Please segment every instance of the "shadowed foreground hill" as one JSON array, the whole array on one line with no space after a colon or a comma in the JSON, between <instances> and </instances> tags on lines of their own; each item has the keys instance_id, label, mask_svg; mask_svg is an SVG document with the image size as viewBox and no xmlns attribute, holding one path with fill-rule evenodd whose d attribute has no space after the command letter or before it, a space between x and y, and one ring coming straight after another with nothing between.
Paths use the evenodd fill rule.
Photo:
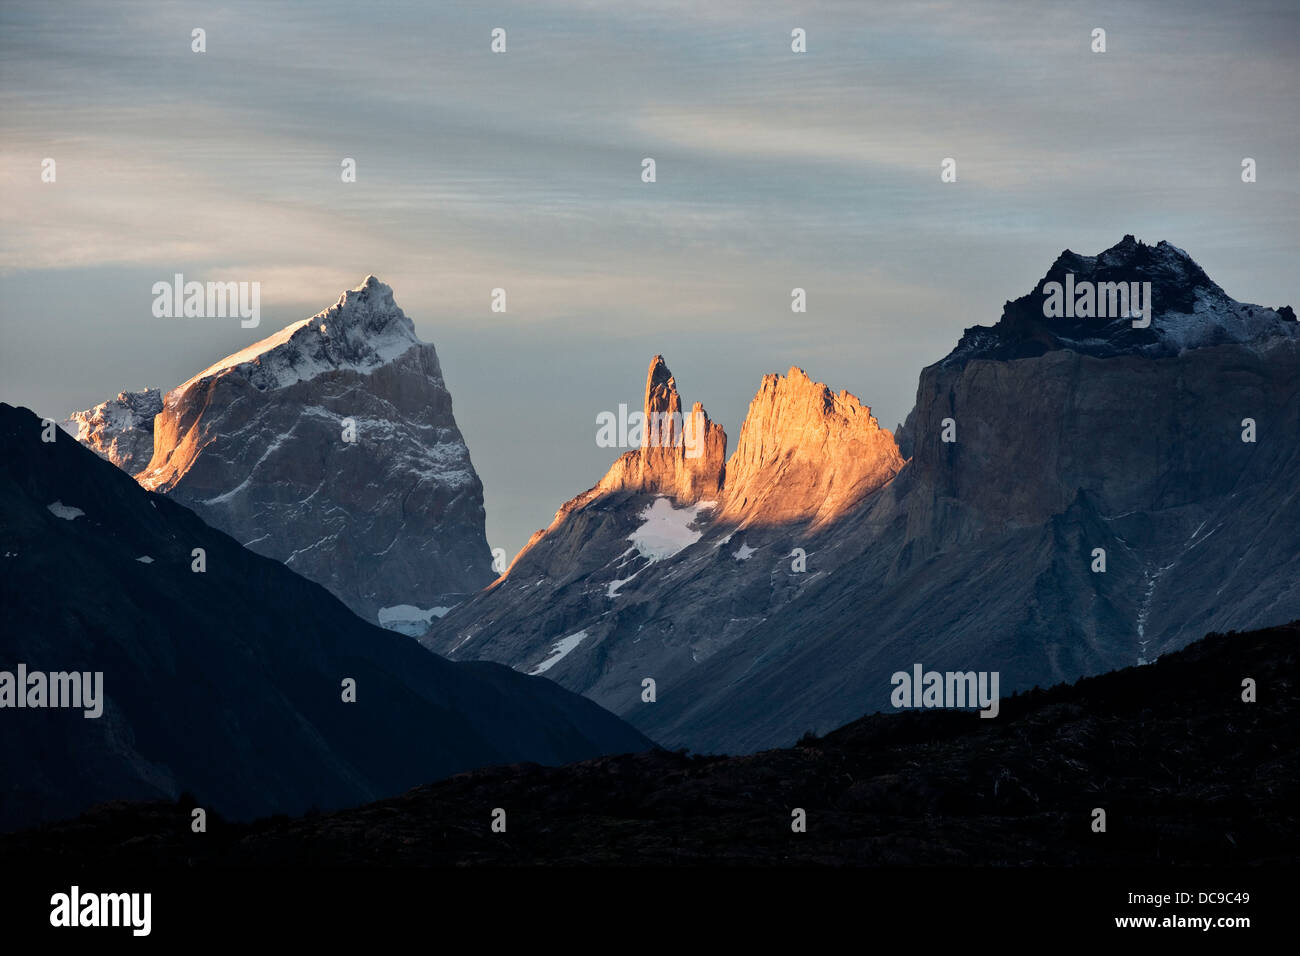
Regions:
<instances>
[{"instance_id":1,"label":"shadowed foreground hill","mask_svg":"<svg viewBox=\"0 0 1300 956\"><path fill-rule=\"evenodd\" d=\"M652 742L597 705L544 679L527 677L498 664L453 664L425 650L411 639L365 623L322 587L245 548L168 497L145 491L129 476L64 434L45 443L42 422L32 412L0 404L0 609L0 672L102 672L102 715L86 720L82 708L0 707L0 830L67 817L109 799L154 800L194 793L207 808L240 819L362 804L470 768L527 760L553 764L650 748ZM343 703L343 680L355 680L356 702Z\"/></svg>"},{"instance_id":2,"label":"shadowed foreground hill","mask_svg":"<svg viewBox=\"0 0 1300 956\"><path fill-rule=\"evenodd\" d=\"M186 805L156 803L100 807L80 819L0 838L0 857L60 862L206 865L703 864L1222 864L1295 863L1300 857L1300 727L1296 680L1299 621L1283 627L1241 634L1212 635L1155 663L1005 699L997 719L981 719L971 712L931 711L871 716L796 747L740 757L692 757L663 751L597 759L557 768L522 765L473 771L359 809L241 825L213 821L208 834L191 835ZM508 832L492 834L488 821L497 806L508 811ZM791 832L791 810L807 810L807 833ZM1242 679L1257 681L1258 703L1242 702ZM1092 810L1107 810L1107 833L1091 831Z\"/></svg>"}]
</instances>

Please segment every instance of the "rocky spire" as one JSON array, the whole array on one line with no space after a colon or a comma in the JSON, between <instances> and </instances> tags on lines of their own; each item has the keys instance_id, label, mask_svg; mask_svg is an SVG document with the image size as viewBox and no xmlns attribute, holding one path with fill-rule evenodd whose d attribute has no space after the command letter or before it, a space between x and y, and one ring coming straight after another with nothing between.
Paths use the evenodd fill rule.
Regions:
<instances>
[{"instance_id":1,"label":"rocky spire","mask_svg":"<svg viewBox=\"0 0 1300 956\"><path fill-rule=\"evenodd\" d=\"M597 494L620 491L669 495L681 505L718 495L722 486L726 456L727 437L722 426L712 422L700 403L696 402L689 413L683 415L681 400L675 381L662 356L656 355L651 361L647 376L643 412L645 417L640 448L624 453L594 490Z\"/></svg>"}]
</instances>

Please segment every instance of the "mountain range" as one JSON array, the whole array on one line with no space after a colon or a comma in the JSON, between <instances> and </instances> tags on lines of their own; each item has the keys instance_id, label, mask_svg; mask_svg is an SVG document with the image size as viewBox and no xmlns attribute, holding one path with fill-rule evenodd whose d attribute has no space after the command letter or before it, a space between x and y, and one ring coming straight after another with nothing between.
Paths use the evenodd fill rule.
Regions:
<instances>
[{"instance_id":1,"label":"mountain range","mask_svg":"<svg viewBox=\"0 0 1300 956\"><path fill-rule=\"evenodd\" d=\"M419 342L388 287L372 276L328 309L208 368L168 393L126 393L65 423L82 442L244 543L327 587L360 615L417 637L425 647L454 660L491 660L584 694L664 746L734 753L788 745L807 731L826 732L868 711L891 710L892 674L913 668L999 673L1004 693L1153 661L1205 633L1275 625L1300 616L1300 449L1300 325L1290 307L1268 308L1233 300L1183 249L1125 238L1095 256L1063 251L1031 291L1004 306L998 322L968 328L950 353L921 371L913 411L891 433L856 396L816 381L799 368L762 377L730 457L727 434L698 401L686 403L663 355L649 362L642 409L647 421L680 419L690 441L643 441L614 461L603 479L563 504L496 580L488 568L480 484L455 423L433 346ZM1053 311L1052 295L1087 287L1091 300Z\"/></svg>"},{"instance_id":2,"label":"mountain range","mask_svg":"<svg viewBox=\"0 0 1300 956\"><path fill-rule=\"evenodd\" d=\"M1280 624L1300 615L1300 326L1289 308L1271 309L1233 301L1184 251L1164 242L1151 247L1128 236L1096 257L1063 252L1032 292L1006 305L997 324L968 329L953 352L922 371L914 409L894 436L852 395L815 382L797 368L761 382L729 460L720 428L684 483L679 462L648 446L625 453L597 485L566 503L493 584L434 624L422 642L452 659L489 659L546 676L616 712L665 746L734 753L788 745L806 731L826 732L868 711L891 710L892 674L913 668L1000 673L1003 694L1152 661L1207 632ZM1047 285L1068 276L1080 283L1150 283L1151 326L1131 314L1063 319L1046 316ZM644 412L682 404L662 357L651 362Z\"/></svg>"}]
</instances>

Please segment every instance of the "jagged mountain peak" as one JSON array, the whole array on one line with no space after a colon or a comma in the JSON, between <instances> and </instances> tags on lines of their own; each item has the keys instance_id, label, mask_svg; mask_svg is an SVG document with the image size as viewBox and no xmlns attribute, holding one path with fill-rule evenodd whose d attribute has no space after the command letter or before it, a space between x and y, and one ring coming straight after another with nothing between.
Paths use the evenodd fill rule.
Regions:
<instances>
[{"instance_id":1,"label":"jagged mountain peak","mask_svg":"<svg viewBox=\"0 0 1300 956\"><path fill-rule=\"evenodd\" d=\"M1192 349L1229 343L1267 349L1283 340L1300 341L1300 328L1290 307L1272 309L1235 300L1218 285L1186 251L1164 240L1152 246L1126 234L1118 243L1093 256L1084 255L1068 249L1062 252L1030 293L1006 304L997 325L969 327L944 364L963 363L973 358L1012 359L1036 356L1059 348L1102 357L1130 354L1164 358Z\"/></svg>"},{"instance_id":2,"label":"jagged mountain peak","mask_svg":"<svg viewBox=\"0 0 1300 956\"><path fill-rule=\"evenodd\" d=\"M646 379L641 436L635 447L623 453L597 484L562 504L548 528L537 530L489 590L495 589L522 568L547 574L553 560L552 548L561 547L569 521L585 522L578 515L591 505L607 498L622 500L630 496L664 496L680 507L703 506L720 496L726 465L727 436L722 426L711 421L701 402L696 401L689 412L681 413L682 403L675 380L662 355L655 355L650 362ZM584 536L596 533L587 525ZM624 542L625 530L617 535ZM628 444L634 443L629 430ZM571 557L564 560L572 567Z\"/></svg>"},{"instance_id":3,"label":"jagged mountain peak","mask_svg":"<svg viewBox=\"0 0 1300 956\"><path fill-rule=\"evenodd\" d=\"M435 347L418 339L412 321L394 301L392 288L371 275L328 308L210 366L168 393L152 427L152 454L134 474L144 488L171 495L251 548L326 586L364 618L406 631L492 580L481 484L456 421Z\"/></svg>"},{"instance_id":4,"label":"jagged mountain peak","mask_svg":"<svg viewBox=\"0 0 1300 956\"><path fill-rule=\"evenodd\" d=\"M760 385L760 393L769 392L784 396L786 401L796 401L800 399L810 399L814 402L820 402L826 414L856 414L860 412L870 415L871 407L863 405L858 397L843 389L837 393L824 383L813 380L804 369L792 365L784 376L774 372L764 375Z\"/></svg>"},{"instance_id":5,"label":"jagged mountain peak","mask_svg":"<svg viewBox=\"0 0 1300 956\"><path fill-rule=\"evenodd\" d=\"M836 393L795 365L785 375L765 374L746 416L737 446L726 467L724 518L746 523L785 523L810 520L822 521L838 515L893 478L904 464L891 432L881 429L870 408L845 389Z\"/></svg>"},{"instance_id":6,"label":"jagged mountain peak","mask_svg":"<svg viewBox=\"0 0 1300 956\"><path fill-rule=\"evenodd\" d=\"M701 403L696 401L689 412L684 413L676 382L662 355L655 355L648 368L643 409L644 423L639 447L624 453L597 486L581 497L623 491L668 495L680 503L692 503L717 494L722 485L726 456L727 437L721 425L712 422Z\"/></svg>"},{"instance_id":7,"label":"jagged mountain peak","mask_svg":"<svg viewBox=\"0 0 1300 956\"><path fill-rule=\"evenodd\" d=\"M393 288L370 273L361 284L340 294L334 306L319 313L313 318L320 319L327 316L352 326L363 326L362 332L385 328L393 319L405 320L404 325L414 333L413 325L394 301Z\"/></svg>"},{"instance_id":8,"label":"jagged mountain peak","mask_svg":"<svg viewBox=\"0 0 1300 956\"><path fill-rule=\"evenodd\" d=\"M102 457L131 474L147 465L152 454L154 417L162 410L162 396L159 389L150 387L137 391L122 391L116 397L85 410L72 413L61 425L62 429Z\"/></svg>"},{"instance_id":9,"label":"jagged mountain peak","mask_svg":"<svg viewBox=\"0 0 1300 956\"><path fill-rule=\"evenodd\" d=\"M1067 249L1060 255L1035 291L1039 291L1047 281L1061 281L1066 273L1072 273L1078 278L1090 278L1099 281L1151 281L1158 298L1157 307L1161 313L1193 305L1197 294L1212 299L1230 299L1186 251L1163 239L1152 247L1127 233L1118 243L1094 256L1083 255Z\"/></svg>"},{"instance_id":10,"label":"jagged mountain peak","mask_svg":"<svg viewBox=\"0 0 1300 956\"><path fill-rule=\"evenodd\" d=\"M344 367L365 373L386 364L421 343L412 321L395 302L392 288L371 274L360 285L341 294L335 304L308 318L291 324L277 332L212 364L167 394L167 404L172 405L194 384L217 376L235 374L245 378L261 390L284 387Z\"/></svg>"},{"instance_id":11,"label":"jagged mountain peak","mask_svg":"<svg viewBox=\"0 0 1300 956\"><path fill-rule=\"evenodd\" d=\"M675 391L675 379L667 365L666 361L661 354L657 354L651 358L647 379L647 391L662 386Z\"/></svg>"},{"instance_id":12,"label":"jagged mountain peak","mask_svg":"<svg viewBox=\"0 0 1300 956\"><path fill-rule=\"evenodd\" d=\"M681 400L676 386L676 382L662 355L656 355L652 359L648 370L643 409L648 420L651 415L672 415L681 411ZM643 431L642 447L648 447L652 442L651 430L648 428ZM673 428L677 424L670 419L668 427Z\"/></svg>"}]
</instances>

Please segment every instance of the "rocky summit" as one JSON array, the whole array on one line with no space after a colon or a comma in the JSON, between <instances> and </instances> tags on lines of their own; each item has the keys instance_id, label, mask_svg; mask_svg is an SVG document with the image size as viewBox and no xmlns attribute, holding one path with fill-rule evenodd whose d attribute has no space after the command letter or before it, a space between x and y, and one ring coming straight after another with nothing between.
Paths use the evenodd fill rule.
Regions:
<instances>
[{"instance_id":1,"label":"rocky summit","mask_svg":"<svg viewBox=\"0 0 1300 956\"><path fill-rule=\"evenodd\" d=\"M1002 694L1153 661L1206 633L1277 625L1300 615L1300 330L1291 309L1249 305L1231 298L1180 248L1128 238L1092 257L1063 252L1032 292L1007 305L998 324L969 329L952 353L922 371L915 406L895 441L852 396L813 383L799 372L763 379L716 497L685 499L601 485L568 503L492 588L436 623L423 641L455 657L502 661L585 693L667 746L733 752L788 745L806 731L825 732L867 711L893 711L891 675L914 668L999 673ZM1055 316L1066 289L1083 291Z\"/></svg>"},{"instance_id":2,"label":"rocky summit","mask_svg":"<svg viewBox=\"0 0 1300 956\"><path fill-rule=\"evenodd\" d=\"M813 382L803 370L792 367L786 376L766 375L749 407L735 452L727 463L724 519L744 526L755 523L786 525L811 521L819 525L844 514L865 497L892 480L904 465L892 433L880 428L870 409L845 390L834 394L825 384Z\"/></svg>"},{"instance_id":3,"label":"rocky summit","mask_svg":"<svg viewBox=\"0 0 1300 956\"><path fill-rule=\"evenodd\" d=\"M84 411L74 413L60 425L68 433L104 458L130 474L134 474L148 465L153 453L153 420L162 408L162 397L158 388L147 388L136 392L122 392L116 397Z\"/></svg>"},{"instance_id":4,"label":"rocky summit","mask_svg":"<svg viewBox=\"0 0 1300 956\"><path fill-rule=\"evenodd\" d=\"M141 466L139 451L110 460L133 472L144 487L171 496L248 547L325 586L363 618L402 630L422 632L433 617L492 579L481 483L455 420L435 347L418 339L412 321L396 306L391 288L371 275L330 307L204 369L163 396L153 424L150 459ZM127 446L112 416L97 415L76 436L92 448Z\"/></svg>"},{"instance_id":5,"label":"rocky summit","mask_svg":"<svg viewBox=\"0 0 1300 956\"><path fill-rule=\"evenodd\" d=\"M727 439L721 426L711 422L701 403L695 402L690 413L683 413L676 382L662 356L655 356L648 370L643 409L644 423L642 445L622 455L593 491L597 495L623 492L665 495L680 504L689 504L718 494L722 486Z\"/></svg>"},{"instance_id":6,"label":"rocky summit","mask_svg":"<svg viewBox=\"0 0 1300 956\"><path fill-rule=\"evenodd\" d=\"M993 327L978 326L968 329L946 363L962 363L976 357L1008 359L1035 356L1058 348L1101 358L1119 355L1174 356L1193 348L1230 343L1267 349L1279 340L1300 341L1300 326L1291 307L1270 308L1238 302L1226 294L1185 251L1163 240L1153 247L1126 235L1118 244L1092 257L1064 250L1032 292L1005 305L1001 319ZM1054 291L1059 297L1059 309L1051 301Z\"/></svg>"}]
</instances>

